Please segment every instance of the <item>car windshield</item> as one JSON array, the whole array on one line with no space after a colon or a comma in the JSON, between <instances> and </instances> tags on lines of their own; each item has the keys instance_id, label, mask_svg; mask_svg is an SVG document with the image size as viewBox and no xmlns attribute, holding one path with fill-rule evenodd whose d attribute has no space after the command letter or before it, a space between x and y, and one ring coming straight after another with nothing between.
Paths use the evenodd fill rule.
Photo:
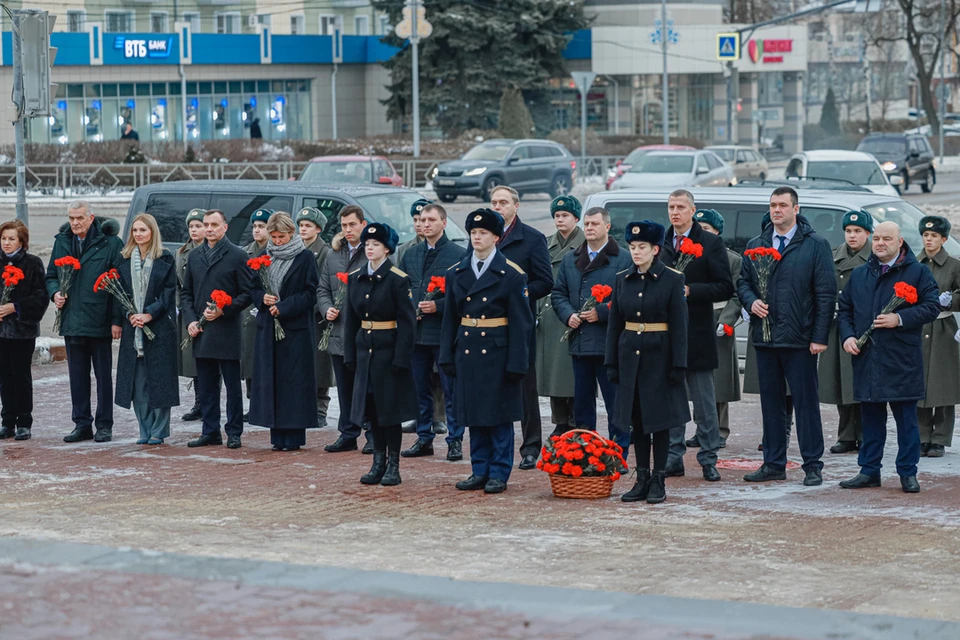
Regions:
<instances>
[{"instance_id":1,"label":"car windshield","mask_svg":"<svg viewBox=\"0 0 960 640\"><path fill-rule=\"evenodd\" d=\"M497 161L503 160L511 148L510 145L490 144L483 144L475 147L468 151L461 159L466 160Z\"/></svg>"},{"instance_id":2,"label":"car windshield","mask_svg":"<svg viewBox=\"0 0 960 640\"><path fill-rule=\"evenodd\" d=\"M710 148L708 149L718 156L723 160L727 162L733 162L735 157L735 150L728 148Z\"/></svg>"},{"instance_id":3,"label":"car windshield","mask_svg":"<svg viewBox=\"0 0 960 640\"><path fill-rule=\"evenodd\" d=\"M326 182L360 184L365 184L373 182L372 177L371 162L366 160L360 161L319 161L309 163L301 176L299 180L314 182Z\"/></svg>"},{"instance_id":4,"label":"car windshield","mask_svg":"<svg viewBox=\"0 0 960 640\"><path fill-rule=\"evenodd\" d=\"M919 233L919 224L922 217L926 214L915 206L902 200L893 200L863 207L877 222L886 221L896 222L901 227L901 235L912 251L919 252L923 249L922 239ZM960 255L960 242L951 237L945 243L944 248L950 256Z\"/></svg>"},{"instance_id":5,"label":"car windshield","mask_svg":"<svg viewBox=\"0 0 960 640\"><path fill-rule=\"evenodd\" d=\"M630 166L635 165L641 161L650 151L646 149L637 149L632 152L624 159L623 164Z\"/></svg>"},{"instance_id":6,"label":"car windshield","mask_svg":"<svg viewBox=\"0 0 960 640\"><path fill-rule=\"evenodd\" d=\"M872 161L821 161L807 163L806 177L846 180L856 185L886 185L886 179L879 165Z\"/></svg>"},{"instance_id":7,"label":"car windshield","mask_svg":"<svg viewBox=\"0 0 960 640\"><path fill-rule=\"evenodd\" d=\"M857 149L859 151L887 156L905 155L906 151L906 140L897 138L878 138L876 139L867 139L861 142Z\"/></svg>"},{"instance_id":8,"label":"car windshield","mask_svg":"<svg viewBox=\"0 0 960 640\"><path fill-rule=\"evenodd\" d=\"M635 173L690 173L692 170L694 159L693 155L681 155L651 154L645 156L639 163L631 167L630 172Z\"/></svg>"},{"instance_id":9,"label":"car windshield","mask_svg":"<svg viewBox=\"0 0 960 640\"><path fill-rule=\"evenodd\" d=\"M411 191L399 190L394 192L387 192L357 197L357 201L373 221L386 223L397 231L399 238L398 245L413 239L415 235L412 218L409 214L412 204L422 197L417 193ZM467 243L467 234L448 217L446 232L449 239L464 247Z\"/></svg>"}]
</instances>

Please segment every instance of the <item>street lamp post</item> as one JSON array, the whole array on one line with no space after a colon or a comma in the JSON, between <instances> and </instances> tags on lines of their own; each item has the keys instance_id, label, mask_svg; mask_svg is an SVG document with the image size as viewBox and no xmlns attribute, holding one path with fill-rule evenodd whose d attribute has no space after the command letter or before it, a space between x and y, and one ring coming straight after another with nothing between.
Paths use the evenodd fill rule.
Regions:
<instances>
[{"instance_id":1,"label":"street lamp post","mask_svg":"<svg viewBox=\"0 0 960 640\"><path fill-rule=\"evenodd\" d=\"M668 83L667 41L668 40L667 23L666 0L661 0L661 14L660 35L662 51L662 62L663 66L662 85L662 113L663 145L669 145L669 106Z\"/></svg>"}]
</instances>

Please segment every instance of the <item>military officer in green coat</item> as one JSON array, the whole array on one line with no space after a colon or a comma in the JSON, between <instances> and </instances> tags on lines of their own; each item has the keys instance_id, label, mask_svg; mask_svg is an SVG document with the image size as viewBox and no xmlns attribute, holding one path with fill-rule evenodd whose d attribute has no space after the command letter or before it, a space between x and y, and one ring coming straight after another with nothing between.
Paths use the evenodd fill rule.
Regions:
<instances>
[{"instance_id":1,"label":"military officer in green coat","mask_svg":"<svg viewBox=\"0 0 960 640\"><path fill-rule=\"evenodd\" d=\"M242 352L241 365L243 378L245 382L247 398L250 398L254 366L254 357L257 328L256 317L257 313L256 306L252 305L242 312ZM269 238L266 228L267 222L274 211L270 209L258 209L250 216L253 237L253 241L243 248L249 258L260 257L266 250ZM244 421L248 420L249 412L244 415Z\"/></svg>"},{"instance_id":2,"label":"military officer in green coat","mask_svg":"<svg viewBox=\"0 0 960 640\"><path fill-rule=\"evenodd\" d=\"M176 250L175 261L177 277L177 295L176 302L178 310L182 309L180 301L180 292L183 285L189 253L201 245L204 239L203 217L206 210L194 208L189 211L185 221L187 226L189 236L187 241ZM195 400L191 409L180 418L184 421L199 421L202 416L196 394L196 364L193 356L192 341L188 341L187 346L178 352L178 376L191 378L194 392ZM178 312L179 341L183 342L189 335L187 331L182 312Z\"/></svg>"},{"instance_id":3,"label":"military officer in green coat","mask_svg":"<svg viewBox=\"0 0 960 640\"><path fill-rule=\"evenodd\" d=\"M919 227L923 242L923 249L918 257L920 262L930 268L938 285L941 312L937 319L923 327L922 339L926 397L917 404L921 443L921 456L943 457L945 447L951 446L955 420L955 406L960 400L960 346L953 338L959 326L952 312L960 311L960 260L950 256L943 247L949 236L952 224L946 219L938 216L927 216L921 219Z\"/></svg>"}]
</instances>

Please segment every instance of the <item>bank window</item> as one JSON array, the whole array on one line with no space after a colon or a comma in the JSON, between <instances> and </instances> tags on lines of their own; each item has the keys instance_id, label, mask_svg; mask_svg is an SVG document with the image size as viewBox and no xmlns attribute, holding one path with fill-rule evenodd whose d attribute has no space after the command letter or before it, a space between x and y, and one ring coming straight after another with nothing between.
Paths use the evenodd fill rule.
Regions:
<instances>
[{"instance_id":1,"label":"bank window","mask_svg":"<svg viewBox=\"0 0 960 640\"><path fill-rule=\"evenodd\" d=\"M71 10L67 12L67 30L70 32L82 32L85 30L86 12L82 10Z\"/></svg>"},{"instance_id":2,"label":"bank window","mask_svg":"<svg viewBox=\"0 0 960 640\"><path fill-rule=\"evenodd\" d=\"M337 20L337 15L321 15L319 18L319 31L320 35L332 35L336 26Z\"/></svg>"},{"instance_id":3,"label":"bank window","mask_svg":"<svg viewBox=\"0 0 960 640\"><path fill-rule=\"evenodd\" d=\"M303 15L291 15L290 18L290 35L304 35L304 31L305 19Z\"/></svg>"},{"instance_id":4,"label":"bank window","mask_svg":"<svg viewBox=\"0 0 960 640\"><path fill-rule=\"evenodd\" d=\"M354 20L355 34L363 36L369 35L369 16L355 16Z\"/></svg>"},{"instance_id":5,"label":"bank window","mask_svg":"<svg viewBox=\"0 0 960 640\"><path fill-rule=\"evenodd\" d=\"M240 12L229 12L227 13L220 13L216 14L217 34L236 34L240 33Z\"/></svg>"},{"instance_id":6,"label":"bank window","mask_svg":"<svg viewBox=\"0 0 960 640\"><path fill-rule=\"evenodd\" d=\"M168 13L164 11L165 12L151 12L150 17L150 29L151 33L162 34L168 32Z\"/></svg>"},{"instance_id":7,"label":"bank window","mask_svg":"<svg viewBox=\"0 0 960 640\"><path fill-rule=\"evenodd\" d=\"M127 33L133 31L134 17L133 12L125 11L107 10L105 13L105 31L109 33Z\"/></svg>"},{"instance_id":8,"label":"bank window","mask_svg":"<svg viewBox=\"0 0 960 640\"><path fill-rule=\"evenodd\" d=\"M262 26L269 28L271 28L272 20L272 16L269 14L258 14L257 17L257 23Z\"/></svg>"},{"instance_id":9,"label":"bank window","mask_svg":"<svg viewBox=\"0 0 960 640\"><path fill-rule=\"evenodd\" d=\"M188 22L190 26L191 33L201 33L201 27L200 12L184 12L183 17L184 21Z\"/></svg>"}]
</instances>

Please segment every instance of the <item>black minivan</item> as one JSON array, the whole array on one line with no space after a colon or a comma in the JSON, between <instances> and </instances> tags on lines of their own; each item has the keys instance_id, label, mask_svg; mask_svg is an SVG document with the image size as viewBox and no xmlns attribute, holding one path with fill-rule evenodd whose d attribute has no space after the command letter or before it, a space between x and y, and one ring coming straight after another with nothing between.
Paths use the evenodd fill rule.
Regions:
<instances>
[{"instance_id":1,"label":"black minivan","mask_svg":"<svg viewBox=\"0 0 960 640\"><path fill-rule=\"evenodd\" d=\"M896 187L900 193L906 192L911 184L918 183L925 194L931 192L936 182L936 170L934 160L935 155L926 137L918 134L896 133L871 133L860 142L855 150L873 155L881 164L888 176L898 175L902 177L904 183Z\"/></svg>"}]
</instances>

